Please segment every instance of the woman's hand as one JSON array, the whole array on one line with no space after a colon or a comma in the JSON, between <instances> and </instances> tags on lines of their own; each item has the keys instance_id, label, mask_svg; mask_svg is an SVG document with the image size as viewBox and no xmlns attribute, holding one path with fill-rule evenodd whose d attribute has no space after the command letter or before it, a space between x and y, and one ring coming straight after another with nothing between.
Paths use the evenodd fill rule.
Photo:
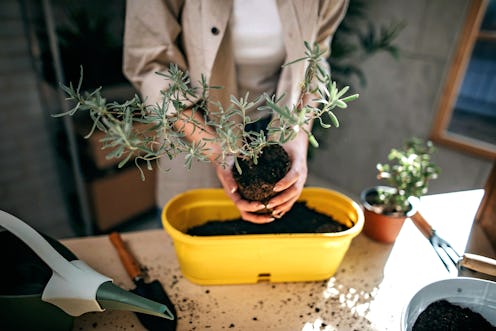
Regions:
<instances>
[{"instance_id":1,"label":"woman's hand","mask_svg":"<svg viewBox=\"0 0 496 331\"><path fill-rule=\"evenodd\" d=\"M216 158L221 152L221 146L209 142L216 135L215 131L204 122L204 118L197 112L192 112L189 110L184 112L187 116L184 118L192 117L195 123L202 123L199 130L196 124L192 124L193 120L185 121L181 119L175 122L175 129L184 133L186 139L191 142L201 142L205 144L205 148L211 151L209 157L211 162L216 165L216 173L226 193L235 204L239 210L242 218L247 221L255 223L265 223L273 221L275 219L270 215L257 214L254 212L264 210L265 206L261 203L244 200L237 191L237 185L232 175L231 169L233 164L233 159L225 167L216 164Z\"/></svg>"},{"instance_id":2,"label":"woman's hand","mask_svg":"<svg viewBox=\"0 0 496 331\"><path fill-rule=\"evenodd\" d=\"M240 212L242 219L253 223L259 223L259 224L271 222L275 219L271 214L257 214L256 212L264 209L266 207L260 202L244 200L237 191L238 187L233 177L231 169L232 169L232 163L226 167L219 165L216 166L217 175L226 193L236 206Z\"/></svg>"},{"instance_id":3,"label":"woman's hand","mask_svg":"<svg viewBox=\"0 0 496 331\"><path fill-rule=\"evenodd\" d=\"M283 145L289 156L291 167L286 175L275 185L274 191L279 193L268 201L266 206L260 202L244 200L237 191L238 187L232 175L232 161L226 166L217 165L216 169L217 175L226 193L235 204L241 214L242 219L251 222L261 224L271 222L276 218L280 218L289 211L300 196L306 181L308 173L307 162L308 138L304 132L300 132L297 138ZM271 214L260 214L255 212L267 209L273 210Z\"/></svg>"},{"instance_id":4,"label":"woman's hand","mask_svg":"<svg viewBox=\"0 0 496 331\"><path fill-rule=\"evenodd\" d=\"M307 160L308 140L305 134L301 132L296 139L285 144L283 147L288 154L291 163L291 167L286 175L275 185L274 190L279 193L268 202L267 207L268 208L273 210L272 215L276 218L280 218L289 211L300 196L306 181L308 173L307 164Z\"/></svg>"}]
</instances>

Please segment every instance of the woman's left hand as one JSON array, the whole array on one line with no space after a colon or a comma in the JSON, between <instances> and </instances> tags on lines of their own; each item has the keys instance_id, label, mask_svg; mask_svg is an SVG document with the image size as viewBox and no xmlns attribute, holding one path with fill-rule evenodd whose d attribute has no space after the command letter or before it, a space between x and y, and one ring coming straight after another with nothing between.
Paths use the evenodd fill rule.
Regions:
<instances>
[{"instance_id":1,"label":"woman's left hand","mask_svg":"<svg viewBox=\"0 0 496 331\"><path fill-rule=\"evenodd\" d=\"M269 214L261 214L256 212L263 210L265 207L261 202L244 200L238 192L238 187L232 174L232 162L230 166L226 167L221 165L217 165L216 168L217 175L226 193L236 206L240 212L241 218L246 221L259 224L271 222L276 218Z\"/></svg>"},{"instance_id":2,"label":"woman's left hand","mask_svg":"<svg viewBox=\"0 0 496 331\"><path fill-rule=\"evenodd\" d=\"M300 196L306 181L308 173L307 164L307 159L308 141L306 136L301 133L297 138L283 145L290 158L291 167L286 175L275 185L274 190L279 193L268 202L267 207L268 208L273 210L272 214L275 218L279 218L289 211Z\"/></svg>"}]
</instances>

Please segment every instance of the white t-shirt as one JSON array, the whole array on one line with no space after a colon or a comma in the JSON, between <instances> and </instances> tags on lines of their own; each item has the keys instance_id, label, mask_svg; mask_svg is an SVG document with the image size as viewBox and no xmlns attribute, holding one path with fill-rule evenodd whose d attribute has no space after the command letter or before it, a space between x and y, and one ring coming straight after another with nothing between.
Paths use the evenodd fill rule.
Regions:
<instances>
[{"instance_id":1,"label":"white t-shirt","mask_svg":"<svg viewBox=\"0 0 496 331\"><path fill-rule=\"evenodd\" d=\"M275 92L281 66L285 60L286 54L281 24L277 6L275 0L234 0L233 7L233 14L230 23L232 34L232 43L237 72L239 93L239 97L243 97L249 91L250 101L264 93L271 95Z\"/></svg>"}]
</instances>

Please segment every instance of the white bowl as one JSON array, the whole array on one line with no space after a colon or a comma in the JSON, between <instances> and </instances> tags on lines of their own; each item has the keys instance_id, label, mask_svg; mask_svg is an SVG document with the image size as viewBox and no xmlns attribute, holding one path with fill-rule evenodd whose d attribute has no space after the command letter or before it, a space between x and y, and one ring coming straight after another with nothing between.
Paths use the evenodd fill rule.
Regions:
<instances>
[{"instance_id":1,"label":"white bowl","mask_svg":"<svg viewBox=\"0 0 496 331\"><path fill-rule=\"evenodd\" d=\"M424 287L415 294L402 312L401 321L401 331L411 331L415 322L422 311L423 311L432 303L439 300L444 299L452 303L471 310L480 314L489 322L493 325L496 325L496 282L481 279L464 277L459 277L438 281L430 284Z\"/></svg>"}]
</instances>

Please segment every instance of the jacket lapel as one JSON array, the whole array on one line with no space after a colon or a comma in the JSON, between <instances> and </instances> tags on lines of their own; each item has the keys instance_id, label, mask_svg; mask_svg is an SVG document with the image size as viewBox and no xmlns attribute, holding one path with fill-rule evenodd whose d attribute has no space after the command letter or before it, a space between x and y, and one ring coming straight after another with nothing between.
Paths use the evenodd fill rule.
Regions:
<instances>
[{"instance_id":1,"label":"jacket lapel","mask_svg":"<svg viewBox=\"0 0 496 331\"><path fill-rule=\"evenodd\" d=\"M302 33L300 26L301 19L298 18L298 14L297 9L291 0L278 0L278 6L281 23L283 30L285 42L287 56L287 60L293 60L295 59L294 55L299 53L299 49L298 45L303 42L303 38ZM296 22L294 18L297 18Z\"/></svg>"},{"instance_id":2,"label":"jacket lapel","mask_svg":"<svg viewBox=\"0 0 496 331\"><path fill-rule=\"evenodd\" d=\"M314 28L316 28L318 17L318 0L308 0L304 1L298 0L277 0L281 22L283 30L287 57L286 61L289 62L295 60L304 56L304 42L313 43L315 38ZM284 100L286 104L295 104L299 95L299 84L303 79L305 66L305 62L298 62L284 69L282 75L278 88L278 94L283 91L287 94Z\"/></svg>"},{"instance_id":3,"label":"jacket lapel","mask_svg":"<svg viewBox=\"0 0 496 331\"><path fill-rule=\"evenodd\" d=\"M232 0L201 0L201 30L203 42L203 45L209 45L209 48L205 50L203 57L205 73L210 73L217 55L221 42L224 37L227 28L229 17L231 16L232 6Z\"/></svg>"}]
</instances>

